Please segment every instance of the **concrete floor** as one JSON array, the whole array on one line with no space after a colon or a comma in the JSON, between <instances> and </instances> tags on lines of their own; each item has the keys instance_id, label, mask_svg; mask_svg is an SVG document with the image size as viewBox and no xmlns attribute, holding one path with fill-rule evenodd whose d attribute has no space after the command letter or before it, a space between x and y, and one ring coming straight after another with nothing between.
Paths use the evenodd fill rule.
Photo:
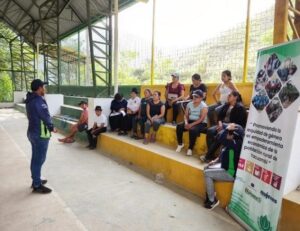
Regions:
<instances>
[{"instance_id":1,"label":"concrete floor","mask_svg":"<svg viewBox=\"0 0 300 231\"><path fill-rule=\"evenodd\" d=\"M170 230L174 231L181 230L191 231L196 230L243 230L240 226L227 215L224 210L220 208L210 211L205 210L200 199L173 186L156 184L152 177L146 174L141 174L139 170L122 164L96 151L91 151L84 148L84 144L75 143L71 144L61 144L56 139L62 135L54 134L51 140L45 165L42 172L44 177L48 179L48 185L53 189L53 193L46 195L31 194L30 186L31 182L29 169L30 151L30 146L26 136L27 120L24 115L12 109L0 109L0 177L1 181L0 188L0 231L25 230L52 230L58 231L95 230L99 231L110 230L142 231L155 230L159 231Z\"/></svg>"}]
</instances>

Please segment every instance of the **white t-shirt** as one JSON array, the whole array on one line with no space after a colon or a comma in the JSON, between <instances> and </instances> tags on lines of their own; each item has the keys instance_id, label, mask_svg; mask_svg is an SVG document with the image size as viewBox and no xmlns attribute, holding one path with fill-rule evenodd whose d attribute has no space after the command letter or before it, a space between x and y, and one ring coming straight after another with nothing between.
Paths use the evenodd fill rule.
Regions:
<instances>
[{"instance_id":1,"label":"white t-shirt","mask_svg":"<svg viewBox=\"0 0 300 231\"><path fill-rule=\"evenodd\" d=\"M130 98L128 101L127 108L131 110L132 111L136 112L139 108L140 107L141 99L138 97L133 98L135 99Z\"/></svg>"},{"instance_id":2,"label":"white t-shirt","mask_svg":"<svg viewBox=\"0 0 300 231\"><path fill-rule=\"evenodd\" d=\"M102 123L103 125L104 123L104 127L107 127L107 117L103 114L101 113L100 117L99 115L98 117L95 113L94 119L94 123L96 123L98 127L100 127Z\"/></svg>"}]
</instances>

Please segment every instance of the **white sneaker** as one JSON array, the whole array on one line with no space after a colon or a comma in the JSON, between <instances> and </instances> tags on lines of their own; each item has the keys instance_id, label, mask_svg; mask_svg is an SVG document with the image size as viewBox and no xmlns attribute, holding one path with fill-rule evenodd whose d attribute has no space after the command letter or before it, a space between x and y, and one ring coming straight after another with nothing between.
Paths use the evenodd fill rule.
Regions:
<instances>
[{"instance_id":1,"label":"white sneaker","mask_svg":"<svg viewBox=\"0 0 300 231\"><path fill-rule=\"evenodd\" d=\"M190 149L189 148L186 154L188 156L192 156L192 150Z\"/></svg>"},{"instance_id":2,"label":"white sneaker","mask_svg":"<svg viewBox=\"0 0 300 231\"><path fill-rule=\"evenodd\" d=\"M178 145L176 151L176 152L180 153L178 152L182 152L181 151L184 146L184 144L180 145Z\"/></svg>"}]
</instances>

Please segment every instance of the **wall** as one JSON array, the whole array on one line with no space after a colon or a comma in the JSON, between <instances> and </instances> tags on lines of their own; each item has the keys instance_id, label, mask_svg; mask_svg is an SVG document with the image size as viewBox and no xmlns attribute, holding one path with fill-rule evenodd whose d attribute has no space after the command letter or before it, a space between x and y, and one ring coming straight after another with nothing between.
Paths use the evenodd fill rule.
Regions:
<instances>
[{"instance_id":1,"label":"wall","mask_svg":"<svg viewBox=\"0 0 300 231\"><path fill-rule=\"evenodd\" d=\"M14 91L14 103L23 103L23 102L26 97L27 92L19 91Z\"/></svg>"},{"instance_id":2,"label":"wall","mask_svg":"<svg viewBox=\"0 0 300 231\"><path fill-rule=\"evenodd\" d=\"M63 105L64 96L61 94L46 94L45 97L46 100L48 105L50 115L53 116L59 114L60 114L61 106L62 105Z\"/></svg>"}]
</instances>

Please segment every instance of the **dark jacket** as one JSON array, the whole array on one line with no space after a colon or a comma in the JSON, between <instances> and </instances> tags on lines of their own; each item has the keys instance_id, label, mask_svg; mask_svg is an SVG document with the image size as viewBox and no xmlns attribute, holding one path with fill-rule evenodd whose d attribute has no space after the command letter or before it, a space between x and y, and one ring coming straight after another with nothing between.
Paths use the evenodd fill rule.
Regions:
<instances>
[{"instance_id":1,"label":"dark jacket","mask_svg":"<svg viewBox=\"0 0 300 231\"><path fill-rule=\"evenodd\" d=\"M247 120L247 113L245 108L241 103L237 103L232 109L230 113L230 123L235 123L240 125L244 128L245 128ZM227 111L229 107L229 103L228 105L227 103L223 105L218 115L218 121L224 121L226 114Z\"/></svg>"},{"instance_id":2,"label":"dark jacket","mask_svg":"<svg viewBox=\"0 0 300 231\"><path fill-rule=\"evenodd\" d=\"M50 138L50 132L54 130L53 129L54 127L48 110L48 106L46 102L43 97L40 96L35 93L28 92L25 100L27 116L29 121L28 129L28 133L32 135L33 136L43 138Z\"/></svg>"},{"instance_id":3,"label":"dark jacket","mask_svg":"<svg viewBox=\"0 0 300 231\"><path fill-rule=\"evenodd\" d=\"M111 108L111 112L117 112L122 108L126 109L125 110L126 113L127 107L127 103L126 99L123 98L121 101L116 100L112 100L110 110Z\"/></svg>"},{"instance_id":4,"label":"dark jacket","mask_svg":"<svg viewBox=\"0 0 300 231\"><path fill-rule=\"evenodd\" d=\"M225 169L231 176L235 177L238 164L241 150L244 136L244 129L240 126L236 125L237 129L233 132L234 136L233 140L227 139L227 135L229 131L227 129L223 129L219 134L218 136L218 140L223 146L220 156L221 168Z\"/></svg>"}]
</instances>

